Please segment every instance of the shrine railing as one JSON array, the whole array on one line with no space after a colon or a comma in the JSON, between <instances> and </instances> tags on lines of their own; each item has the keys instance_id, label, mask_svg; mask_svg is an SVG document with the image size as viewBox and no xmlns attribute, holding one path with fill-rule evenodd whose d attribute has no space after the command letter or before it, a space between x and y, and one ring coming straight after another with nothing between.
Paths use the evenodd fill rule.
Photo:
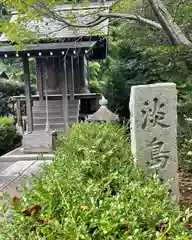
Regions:
<instances>
[{"instance_id":1,"label":"shrine railing","mask_svg":"<svg viewBox=\"0 0 192 240\"><path fill-rule=\"evenodd\" d=\"M20 128L21 126L23 133L26 129L27 120L26 105L26 100L25 96L15 96L12 98L16 119L16 123L17 123ZM98 99L100 98L100 94L94 93L84 93L80 94L75 94L74 97L76 99L82 100L91 99ZM62 98L62 94L58 94L54 95L48 95L48 100L61 100ZM32 105L33 107L33 101L38 101L39 99L39 95L32 95L31 97ZM90 110L90 114L96 111L99 107L99 105L97 105L97 100L93 110ZM82 110L81 117L84 115L87 115L87 113L83 113L83 111ZM70 98L70 94L68 94L68 98ZM44 99L42 100L45 100L45 96Z\"/></svg>"}]
</instances>

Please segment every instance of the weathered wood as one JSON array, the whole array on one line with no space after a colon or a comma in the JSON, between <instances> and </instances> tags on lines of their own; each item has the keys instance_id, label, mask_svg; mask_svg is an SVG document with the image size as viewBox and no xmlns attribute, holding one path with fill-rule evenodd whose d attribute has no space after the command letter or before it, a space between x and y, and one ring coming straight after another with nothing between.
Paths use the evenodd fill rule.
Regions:
<instances>
[{"instance_id":1,"label":"weathered wood","mask_svg":"<svg viewBox=\"0 0 192 240\"><path fill-rule=\"evenodd\" d=\"M74 69L74 75L75 83L74 81L75 94L81 93L80 92L81 88L80 75L79 59L79 57L76 57L74 60L74 67L73 65Z\"/></svg>"},{"instance_id":2,"label":"weathered wood","mask_svg":"<svg viewBox=\"0 0 192 240\"><path fill-rule=\"evenodd\" d=\"M100 96L101 97L99 93L80 93L76 94L76 92L74 95L75 99L96 99L94 98L99 97L100 100ZM62 94L49 94L48 96L48 100L61 100L62 98ZM25 102L25 97L21 96L14 96L13 99L20 99L20 100ZM39 100L39 95L32 95L31 98L33 100ZM68 98L69 100L70 96L68 93ZM45 101L45 96L44 99Z\"/></svg>"},{"instance_id":3,"label":"weathered wood","mask_svg":"<svg viewBox=\"0 0 192 240\"><path fill-rule=\"evenodd\" d=\"M80 75L80 81L81 89L81 93L89 93L88 85L87 74L87 65L86 61L85 56L79 56L79 63L80 73L79 71Z\"/></svg>"},{"instance_id":4,"label":"weathered wood","mask_svg":"<svg viewBox=\"0 0 192 240\"><path fill-rule=\"evenodd\" d=\"M21 127L22 127L23 130L22 118L21 109L21 100L19 99L17 99L16 104L17 119L18 126Z\"/></svg>"},{"instance_id":5,"label":"weathered wood","mask_svg":"<svg viewBox=\"0 0 192 240\"><path fill-rule=\"evenodd\" d=\"M5 54L9 58L13 57L15 58L17 53L18 55L16 56L21 57L27 55L25 54L30 54L30 57L50 57L50 54L52 51L53 55L51 56L63 56L67 53L68 56L74 54L74 39L71 39L71 42L50 43L36 44L27 44L22 47L26 50L17 52L15 48L11 45L9 45L1 46L0 51L0 58L5 58ZM89 50L93 48L98 40L100 38L96 36L95 41L77 41L75 44L75 50L77 51L78 55L86 53L85 52L85 50Z\"/></svg>"},{"instance_id":6,"label":"weathered wood","mask_svg":"<svg viewBox=\"0 0 192 240\"><path fill-rule=\"evenodd\" d=\"M66 62L66 58L65 58L62 60L61 58L60 62L61 60L60 69L60 76L62 77L60 77L62 92L62 99L63 111L63 115L65 130L68 130L69 129L68 122L68 99L67 82L67 71Z\"/></svg>"},{"instance_id":7,"label":"weathered wood","mask_svg":"<svg viewBox=\"0 0 192 240\"><path fill-rule=\"evenodd\" d=\"M43 90L43 75L42 62L42 58L36 58L36 75L37 87L39 95L39 100L43 100L44 95Z\"/></svg>"},{"instance_id":8,"label":"weathered wood","mask_svg":"<svg viewBox=\"0 0 192 240\"><path fill-rule=\"evenodd\" d=\"M73 64L74 58L72 55L70 58L70 63L71 69L70 67L71 73L71 79L70 77L71 82L70 87L71 87L70 90L70 99L73 100L74 100L74 65Z\"/></svg>"},{"instance_id":9,"label":"weathered wood","mask_svg":"<svg viewBox=\"0 0 192 240\"><path fill-rule=\"evenodd\" d=\"M44 58L43 63L43 79L44 87L47 83L47 90L48 94L56 94L61 93L60 87L59 76L58 72L59 58L54 57L50 57L48 58ZM47 79L45 79L45 73L47 70Z\"/></svg>"},{"instance_id":10,"label":"weathered wood","mask_svg":"<svg viewBox=\"0 0 192 240\"><path fill-rule=\"evenodd\" d=\"M31 91L30 75L29 66L29 61L27 56L24 56L23 59L24 76L25 87L26 101L27 117L27 131L28 133L33 131L33 123L32 108Z\"/></svg>"},{"instance_id":11,"label":"weathered wood","mask_svg":"<svg viewBox=\"0 0 192 240\"><path fill-rule=\"evenodd\" d=\"M43 61L44 71L44 80L45 90L44 88L45 93L46 109L46 121L45 132L50 132L51 130L50 131L49 116L49 107L48 103L49 105L48 96L48 59L45 59L44 63Z\"/></svg>"},{"instance_id":12,"label":"weathered wood","mask_svg":"<svg viewBox=\"0 0 192 240\"><path fill-rule=\"evenodd\" d=\"M85 75L84 60L84 56L79 56L79 69L80 79L79 77L80 85L80 92L83 93L85 92Z\"/></svg>"}]
</instances>

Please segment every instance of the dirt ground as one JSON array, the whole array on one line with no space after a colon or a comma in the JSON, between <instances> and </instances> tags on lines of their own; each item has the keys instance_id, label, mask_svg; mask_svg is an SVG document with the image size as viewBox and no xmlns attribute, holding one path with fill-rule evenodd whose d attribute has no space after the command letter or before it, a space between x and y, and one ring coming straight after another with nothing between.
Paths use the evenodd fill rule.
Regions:
<instances>
[{"instance_id":1,"label":"dirt ground","mask_svg":"<svg viewBox=\"0 0 192 240\"><path fill-rule=\"evenodd\" d=\"M181 167L179 168L180 184L181 201L181 205L185 207L185 208L189 208L188 207L192 210L192 173L188 172Z\"/></svg>"}]
</instances>

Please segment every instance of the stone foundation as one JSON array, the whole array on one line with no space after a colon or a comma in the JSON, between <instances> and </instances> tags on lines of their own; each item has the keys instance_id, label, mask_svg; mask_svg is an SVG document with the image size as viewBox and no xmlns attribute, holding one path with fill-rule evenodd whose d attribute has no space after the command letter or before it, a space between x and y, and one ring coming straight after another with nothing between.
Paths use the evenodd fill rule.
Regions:
<instances>
[{"instance_id":1,"label":"stone foundation","mask_svg":"<svg viewBox=\"0 0 192 240\"><path fill-rule=\"evenodd\" d=\"M56 141L56 134L55 132L51 133L43 131L40 131L38 132L35 131L31 133L25 133L23 136L23 141L24 153L50 153L55 149Z\"/></svg>"}]
</instances>

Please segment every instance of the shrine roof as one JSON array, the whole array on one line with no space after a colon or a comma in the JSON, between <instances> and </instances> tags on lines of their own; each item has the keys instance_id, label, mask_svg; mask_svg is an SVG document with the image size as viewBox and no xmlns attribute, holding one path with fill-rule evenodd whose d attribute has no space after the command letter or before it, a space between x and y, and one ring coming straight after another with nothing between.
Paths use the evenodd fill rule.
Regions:
<instances>
[{"instance_id":1,"label":"shrine roof","mask_svg":"<svg viewBox=\"0 0 192 240\"><path fill-rule=\"evenodd\" d=\"M47 56L66 55L81 54L85 54L89 52L94 47L97 42L95 41L88 41L86 42L83 41L79 42L66 42L60 43L62 42L56 43L52 43L32 44L25 44L22 50L17 52L17 49L13 46L9 45L1 46L0 49L0 57L6 58L18 56L23 56L26 54L32 57L36 57L40 56L42 57Z\"/></svg>"},{"instance_id":2,"label":"shrine roof","mask_svg":"<svg viewBox=\"0 0 192 240\"><path fill-rule=\"evenodd\" d=\"M37 22L33 21L25 23L26 29L36 33L35 39L47 39L45 38L52 39L79 38L83 37L96 36L106 36L108 33L108 29L109 19L105 20L95 27L91 28L78 28L70 27L60 22L50 18L44 18L42 22ZM70 20L78 24L85 24L93 20L94 14L101 12L105 12L106 14L109 10L111 3L107 2L105 6L94 3L86 7L72 7L72 5L65 5L59 6L55 8L55 12L70 22ZM0 35L0 43L9 42L5 34ZM16 12L13 12L10 22L13 22L17 20L18 16Z\"/></svg>"}]
</instances>

